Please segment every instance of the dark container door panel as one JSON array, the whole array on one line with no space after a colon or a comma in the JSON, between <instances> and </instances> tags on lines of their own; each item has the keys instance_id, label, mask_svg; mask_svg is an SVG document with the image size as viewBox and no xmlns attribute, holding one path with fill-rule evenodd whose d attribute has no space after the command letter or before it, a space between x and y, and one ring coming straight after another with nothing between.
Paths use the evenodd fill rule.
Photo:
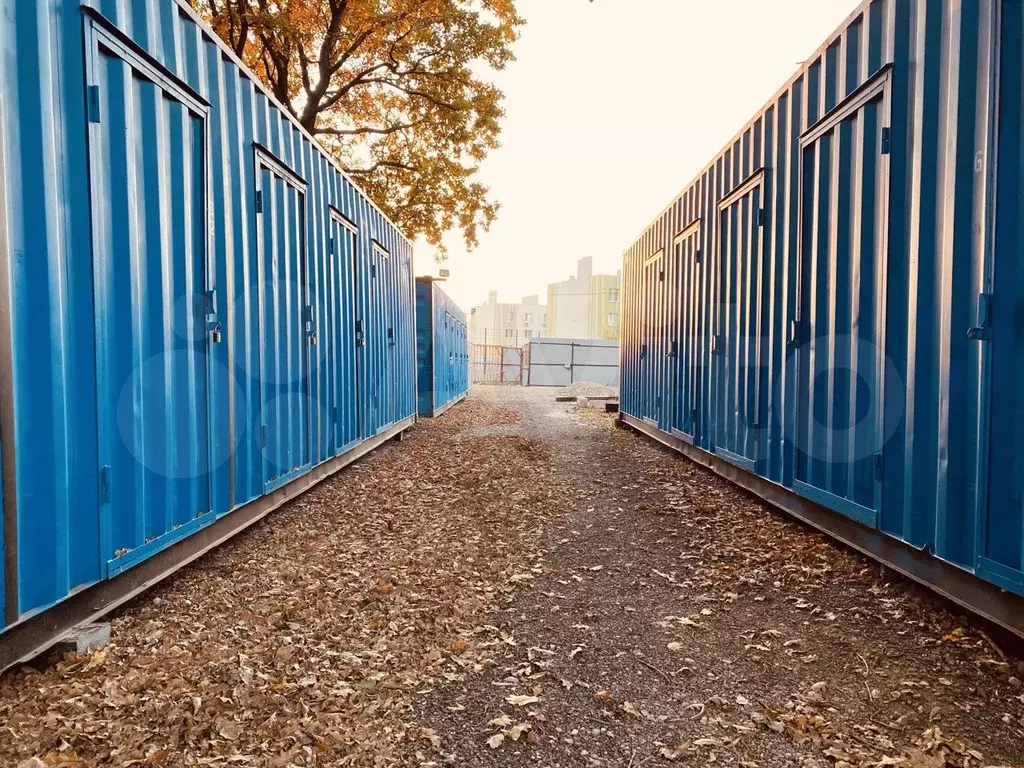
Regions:
<instances>
[{"instance_id":1,"label":"dark container door panel","mask_svg":"<svg viewBox=\"0 0 1024 768\"><path fill-rule=\"evenodd\" d=\"M112 576L197 527L211 510L209 444L207 325L213 318L207 292L205 108L90 22L86 26L91 52L89 64L90 167L93 231L99 452L100 558Z\"/></svg>"},{"instance_id":2,"label":"dark container door panel","mask_svg":"<svg viewBox=\"0 0 1024 768\"><path fill-rule=\"evenodd\" d=\"M875 77L802 137L801 210L802 214L799 318L793 332L799 346L795 488L803 494L871 526L877 524L884 409L884 285L888 196L888 72Z\"/></svg>"},{"instance_id":3,"label":"dark container door panel","mask_svg":"<svg viewBox=\"0 0 1024 768\"><path fill-rule=\"evenodd\" d=\"M996 179L996 216L994 272L990 296L979 297L977 325L968 333L980 344L991 344L988 367L990 385L987 505L982 514L978 571L1001 586L1024 595L1024 325L1021 320L1020 297L1024 296L1024 170L1024 148L1020 139L1024 126L1024 8L1019 0L1003 3L1000 76L999 83L998 164Z\"/></svg>"},{"instance_id":4,"label":"dark container door panel","mask_svg":"<svg viewBox=\"0 0 1024 768\"><path fill-rule=\"evenodd\" d=\"M760 303L761 299L763 172L758 172L719 204L719 238L717 271L719 315L717 331L713 339L714 363L717 399L715 441L715 452L752 472L756 466L761 438L765 391L761 381L760 360Z\"/></svg>"},{"instance_id":5,"label":"dark container door panel","mask_svg":"<svg viewBox=\"0 0 1024 768\"><path fill-rule=\"evenodd\" d=\"M386 420L391 396L387 389L389 380L388 365L388 312L386 295L386 276L382 259L371 241L367 248L362 264L365 271L361 281L365 284L364 295L365 308L363 313L365 374L366 410L366 428L364 436L371 437L387 424Z\"/></svg>"},{"instance_id":6,"label":"dark container door panel","mask_svg":"<svg viewBox=\"0 0 1024 768\"><path fill-rule=\"evenodd\" d=\"M396 268L397 257L392 259L390 253L381 246L375 244L374 251L375 262L382 279L379 281L381 293L380 297L383 307L384 367L384 388L379 429L394 422L398 412L398 397L399 377L401 368L398 358L398 319L399 305L398 292L402 290Z\"/></svg>"},{"instance_id":7,"label":"dark container door panel","mask_svg":"<svg viewBox=\"0 0 1024 768\"><path fill-rule=\"evenodd\" d=\"M274 165L261 158L259 162L259 237L260 259L262 433L261 440L264 459L264 483L267 488L276 487L310 464L309 353L311 312L308 300L305 236L305 192L275 169Z\"/></svg>"},{"instance_id":8,"label":"dark container door panel","mask_svg":"<svg viewBox=\"0 0 1024 768\"><path fill-rule=\"evenodd\" d=\"M701 275L700 226L698 221L688 227L677 236L673 245L672 286L670 305L674 310L671 317L673 381L670 391L672 399L672 433L689 442L695 442L697 427L697 401L700 365L700 324L701 310L700 297Z\"/></svg>"},{"instance_id":9,"label":"dark container door panel","mask_svg":"<svg viewBox=\"0 0 1024 768\"><path fill-rule=\"evenodd\" d=\"M640 406L640 416L653 425L658 426L661 416L664 384L662 380L666 355L666 331L663 316L664 264L663 251L659 252L645 261L642 267L642 305L640 372L642 396Z\"/></svg>"},{"instance_id":10,"label":"dark container door panel","mask_svg":"<svg viewBox=\"0 0 1024 768\"><path fill-rule=\"evenodd\" d=\"M329 337L325 354L329 371L329 402L332 421L332 445L334 453L340 452L359 438L359 383L357 367L356 284L358 235L354 227L332 210L330 224L330 258L328 268L327 320Z\"/></svg>"}]
</instances>

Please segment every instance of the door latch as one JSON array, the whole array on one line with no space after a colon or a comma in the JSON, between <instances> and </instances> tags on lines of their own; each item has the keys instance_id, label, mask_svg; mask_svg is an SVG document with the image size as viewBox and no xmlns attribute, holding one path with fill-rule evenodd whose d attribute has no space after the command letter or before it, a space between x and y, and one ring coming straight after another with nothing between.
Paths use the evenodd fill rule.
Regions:
<instances>
[{"instance_id":1,"label":"door latch","mask_svg":"<svg viewBox=\"0 0 1024 768\"><path fill-rule=\"evenodd\" d=\"M803 335L802 324L800 320L795 319L790 321L789 328L788 346L797 346L801 344Z\"/></svg>"},{"instance_id":2,"label":"door latch","mask_svg":"<svg viewBox=\"0 0 1024 768\"><path fill-rule=\"evenodd\" d=\"M101 503L109 503L111 500L111 465L104 465L100 467L99 478L99 495Z\"/></svg>"}]
</instances>

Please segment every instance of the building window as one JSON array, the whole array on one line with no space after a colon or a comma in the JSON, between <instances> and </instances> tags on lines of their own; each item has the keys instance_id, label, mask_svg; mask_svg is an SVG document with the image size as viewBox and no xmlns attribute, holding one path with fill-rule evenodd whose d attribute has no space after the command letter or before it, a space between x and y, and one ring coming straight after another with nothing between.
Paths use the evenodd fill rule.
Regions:
<instances>
[{"instance_id":1,"label":"building window","mask_svg":"<svg viewBox=\"0 0 1024 768\"><path fill-rule=\"evenodd\" d=\"M532 313L525 313L523 317L524 324L528 324L532 322L533 317Z\"/></svg>"},{"instance_id":2,"label":"building window","mask_svg":"<svg viewBox=\"0 0 1024 768\"><path fill-rule=\"evenodd\" d=\"M529 329L525 331L525 338L530 339L528 338L532 338L533 334L533 331Z\"/></svg>"},{"instance_id":3,"label":"building window","mask_svg":"<svg viewBox=\"0 0 1024 768\"><path fill-rule=\"evenodd\" d=\"M514 329L505 329L505 330L504 334L506 338L512 338L514 333Z\"/></svg>"},{"instance_id":4,"label":"building window","mask_svg":"<svg viewBox=\"0 0 1024 768\"><path fill-rule=\"evenodd\" d=\"M608 327L617 327L618 321L618 315L615 313L608 313Z\"/></svg>"},{"instance_id":5,"label":"building window","mask_svg":"<svg viewBox=\"0 0 1024 768\"><path fill-rule=\"evenodd\" d=\"M618 303L619 299L619 289L616 288L609 291L609 303Z\"/></svg>"},{"instance_id":6,"label":"building window","mask_svg":"<svg viewBox=\"0 0 1024 768\"><path fill-rule=\"evenodd\" d=\"M507 315L507 322L514 323L515 321L515 312L509 312Z\"/></svg>"}]
</instances>

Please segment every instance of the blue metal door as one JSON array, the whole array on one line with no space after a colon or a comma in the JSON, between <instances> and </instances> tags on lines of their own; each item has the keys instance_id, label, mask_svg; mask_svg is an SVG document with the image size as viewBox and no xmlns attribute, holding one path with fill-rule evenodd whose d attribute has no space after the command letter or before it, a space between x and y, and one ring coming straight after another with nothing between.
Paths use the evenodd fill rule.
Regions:
<instances>
[{"instance_id":1,"label":"blue metal door","mask_svg":"<svg viewBox=\"0 0 1024 768\"><path fill-rule=\"evenodd\" d=\"M327 315L326 364L329 370L329 402L333 426L332 435L333 453L339 452L359 438L360 390L357 366L358 349L356 307L357 299L357 257L358 235L356 226L332 209L331 224L330 255L327 272Z\"/></svg>"},{"instance_id":2,"label":"blue metal door","mask_svg":"<svg viewBox=\"0 0 1024 768\"><path fill-rule=\"evenodd\" d=\"M207 293L206 192L206 105L96 23L87 20L89 149L93 245L100 509L100 560L112 576L198 527L211 510L209 447L208 323L213 322L213 296Z\"/></svg>"},{"instance_id":3,"label":"blue metal door","mask_svg":"<svg viewBox=\"0 0 1024 768\"><path fill-rule=\"evenodd\" d=\"M664 264L663 251L659 251L644 262L642 269L642 311L640 370L642 396L640 405L641 417L653 426L658 426L661 415L664 385L663 374L666 368L666 329L663 316L664 308Z\"/></svg>"},{"instance_id":4,"label":"blue metal door","mask_svg":"<svg viewBox=\"0 0 1024 768\"><path fill-rule=\"evenodd\" d=\"M765 394L760 367L760 325L762 293L762 236L764 193L764 174L760 170L719 203L718 252L718 328L712 340L715 373L716 423L714 440L716 453L750 471L756 471L765 407Z\"/></svg>"},{"instance_id":5,"label":"blue metal door","mask_svg":"<svg viewBox=\"0 0 1024 768\"><path fill-rule=\"evenodd\" d=\"M986 291L977 297L976 324L967 332L972 343L979 344L990 383L988 471L982 487L987 483L987 500L982 510L979 534L978 571L997 584L1024 594L1024 325L1021 318L1021 300L1024 295L1024 151L1021 140L1024 124L1024 11L1020 0L1003 2L999 85L994 272Z\"/></svg>"},{"instance_id":6,"label":"blue metal door","mask_svg":"<svg viewBox=\"0 0 1024 768\"><path fill-rule=\"evenodd\" d=\"M305 187L290 171L268 155L257 152L257 205L259 246L261 337L261 443L264 460L264 484L268 490L286 482L310 465L309 346L314 340L307 282Z\"/></svg>"},{"instance_id":7,"label":"blue metal door","mask_svg":"<svg viewBox=\"0 0 1024 768\"><path fill-rule=\"evenodd\" d=\"M359 362L363 385L365 417L364 436L369 437L389 426L393 400L391 352L395 338L394 324L391 319L391 299L388 284L390 274L389 253L376 242L371 242L369 252L360 260L359 293L361 306L359 312L361 355Z\"/></svg>"},{"instance_id":8,"label":"blue metal door","mask_svg":"<svg viewBox=\"0 0 1024 768\"><path fill-rule=\"evenodd\" d=\"M796 436L797 452L794 487L801 493L866 524L876 526L881 488L881 458L884 409L884 309L888 197L888 71L872 78L802 136L801 217L801 251L798 320L791 339L799 346Z\"/></svg>"},{"instance_id":9,"label":"blue metal door","mask_svg":"<svg viewBox=\"0 0 1024 768\"><path fill-rule=\"evenodd\" d=\"M672 368L672 381L669 391L672 403L671 430L674 435L690 442L694 441L696 434L697 395L699 383L700 321L701 314L700 293L701 280L700 223L699 220L682 231L674 240L668 305L673 309L670 321Z\"/></svg>"}]
</instances>

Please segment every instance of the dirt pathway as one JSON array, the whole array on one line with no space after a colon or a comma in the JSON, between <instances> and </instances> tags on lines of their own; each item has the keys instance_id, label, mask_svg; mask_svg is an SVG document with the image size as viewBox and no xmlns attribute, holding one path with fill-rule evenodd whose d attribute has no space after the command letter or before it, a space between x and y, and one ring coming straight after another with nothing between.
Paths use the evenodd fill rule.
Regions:
<instances>
[{"instance_id":1,"label":"dirt pathway","mask_svg":"<svg viewBox=\"0 0 1024 768\"><path fill-rule=\"evenodd\" d=\"M112 643L100 652L19 670L0 679L0 766L312 767L317 766L666 766L680 764L749 766L1024 766L1024 667L994 648L979 626L878 567L769 511L719 478L635 434L617 429L604 413L555 403L548 389L476 390L468 401L332 478L150 592L113 618Z\"/></svg>"},{"instance_id":2,"label":"dirt pathway","mask_svg":"<svg viewBox=\"0 0 1024 768\"><path fill-rule=\"evenodd\" d=\"M479 395L521 413L520 431L551 445L551 471L568 503L565 513L548 517L532 566L518 574L519 594L496 621L505 639L499 654L475 673L463 670L418 701L418 717L443 736L440 762L463 765L624 766L718 763L743 766L845 766L849 765L972 766L1024 764L1024 667L1013 657L1004 658L972 618L948 613L943 604L876 565L779 516L719 478L634 433L615 429L603 412L555 404L549 392L511 389L484 391Z\"/></svg>"}]
</instances>

